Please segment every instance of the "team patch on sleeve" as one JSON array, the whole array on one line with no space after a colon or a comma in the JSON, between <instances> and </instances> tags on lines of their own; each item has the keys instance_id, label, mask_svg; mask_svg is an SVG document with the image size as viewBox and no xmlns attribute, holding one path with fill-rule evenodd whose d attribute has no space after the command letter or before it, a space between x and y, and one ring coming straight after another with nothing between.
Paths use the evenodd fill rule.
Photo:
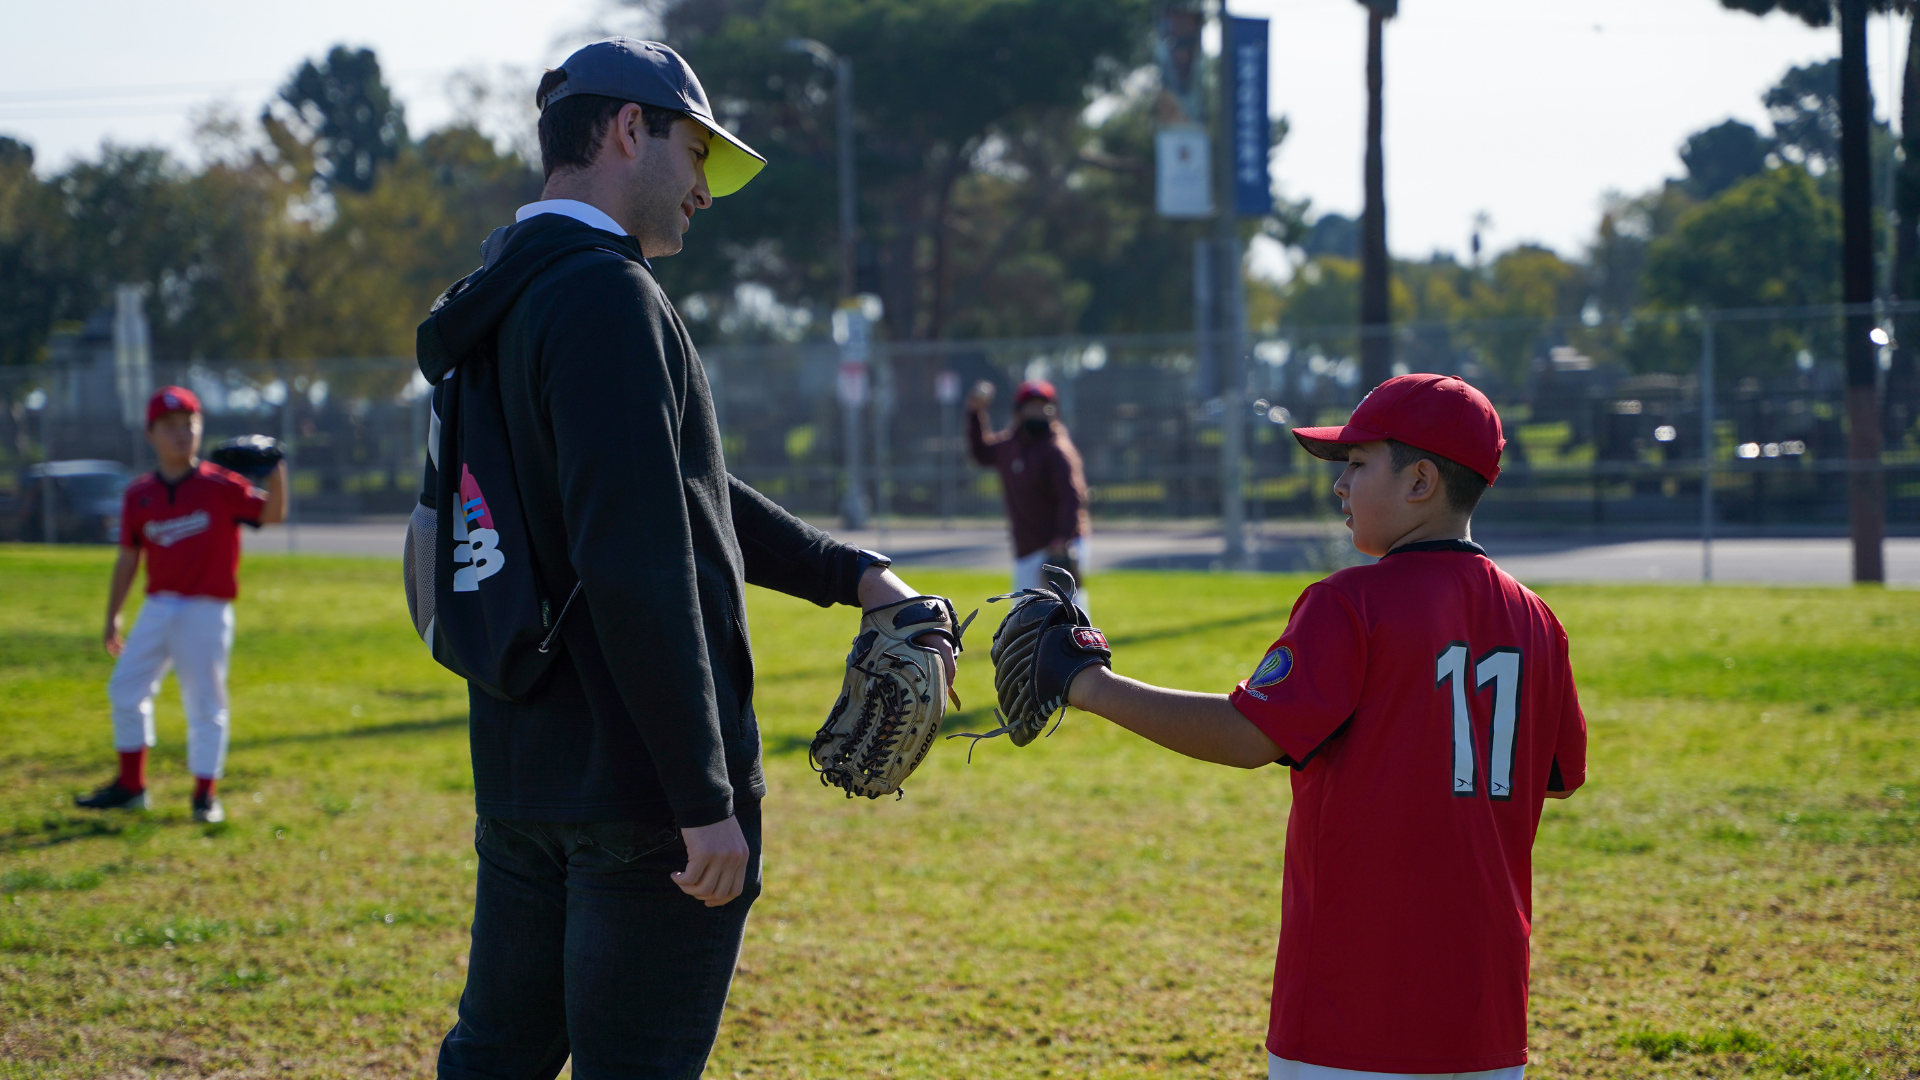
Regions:
<instances>
[{"instance_id":1,"label":"team patch on sleeve","mask_svg":"<svg viewBox=\"0 0 1920 1080\"><path fill-rule=\"evenodd\" d=\"M1273 685L1284 681L1291 672L1295 660L1289 647L1276 645L1264 658L1247 680L1246 685L1249 689Z\"/></svg>"}]
</instances>

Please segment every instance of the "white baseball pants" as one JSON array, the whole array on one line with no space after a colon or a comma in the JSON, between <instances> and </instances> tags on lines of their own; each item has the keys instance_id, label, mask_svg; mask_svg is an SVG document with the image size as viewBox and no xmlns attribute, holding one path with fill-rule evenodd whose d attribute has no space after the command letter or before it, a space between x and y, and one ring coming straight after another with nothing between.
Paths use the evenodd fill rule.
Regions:
<instances>
[{"instance_id":1,"label":"white baseball pants","mask_svg":"<svg viewBox=\"0 0 1920 1080\"><path fill-rule=\"evenodd\" d=\"M176 672L188 729L188 767L194 777L216 779L222 775L229 741L228 667L235 628L231 601L161 593L148 596L125 642L108 686L116 751L128 752L155 745L154 699L169 668Z\"/></svg>"},{"instance_id":2,"label":"white baseball pants","mask_svg":"<svg viewBox=\"0 0 1920 1080\"><path fill-rule=\"evenodd\" d=\"M1046 548L1015 559L1013 569L1013 590L1041 588L1040 569L1046 562ZM1071 541L1069 547L1084 576L1089 563L1089 550L1088 537L1080 537ZM1083 608L1087 607L1087 595L1083 581L1076 592L1075 601Z\"/></svg>"},{"instance_id":3,"label":"white baseball pants","mask_svg":"<svg viewBox=\"0 0 1920 1080\"><path fill-rule=\"evenodd\" d=\"M1409 1074L1370 1072L1338 1069L1308 1064L1281 1058L1269 1053L1269 1080L1524 1080L1525 1066L1452 1074Z\"/></svg>"}]
</instances>

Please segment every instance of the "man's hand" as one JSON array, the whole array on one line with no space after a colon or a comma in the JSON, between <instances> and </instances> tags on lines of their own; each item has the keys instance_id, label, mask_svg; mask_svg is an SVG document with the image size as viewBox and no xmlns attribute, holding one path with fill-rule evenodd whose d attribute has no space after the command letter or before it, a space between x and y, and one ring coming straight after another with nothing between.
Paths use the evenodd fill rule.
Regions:
<instances>
[{"instance_id":1,"label":"man's hand","mask_svg":"<svg viewBox=\"0 0 1920 1080\"><path fill-rule=\"evenodd\" d=\"M681 829L689 856L686 870L669 875L682 891L712 907L723 906L742 894L750 850L736 818L730 817L711 825Z\"/></svg>"},{"instance_id":2,"label":"man's hand","mask_svg":"<svg viewBox=\"0 0 1920 1080\"><path fill-rule=\"evenodd\" d=\"M914 590L888 568L873 564L867 568L859 583L858 598L863 609L871 609L922 595ZM952 641L943 633L928 633L913 639L916 644L933 648L941 655L949 686L953 685L957 677L957 658Z\"/></svg>"},{"instance_id":3,"label":"man's hand","mask_svg":"<svg viewBox=\"0 0 1920 1080\"><path fill-rule=\"evenodd\" d=\"M116 612L107 622L103 638L104 649L110 657L117 659L122 653L124 646L124 641L121 630L121 616Z\"/></svg>"},{"instance_id":4,"label":"man's hand","mask_svg":"<svg viewBox=\"0 0 1920 1080\"><path fill-rule=\"evenodd\" d=\"M987 408L993 400L995 395L995 389L991 382L983 380L976 383L966 400L966 407L970 410L979 410Z\"/></svg>"}]
</instances>

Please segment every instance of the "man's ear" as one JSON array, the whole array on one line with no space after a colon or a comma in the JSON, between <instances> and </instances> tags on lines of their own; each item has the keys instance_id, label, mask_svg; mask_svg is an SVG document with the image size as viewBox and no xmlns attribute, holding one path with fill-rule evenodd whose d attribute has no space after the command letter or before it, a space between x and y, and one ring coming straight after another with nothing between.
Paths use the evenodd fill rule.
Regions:
<instances>
[{"instance_id":1,"label":"man's ear","mask_svg":"<svg viewBox=\"0 0 1920 1080\"><path fill-rule=\"evenodd\" d=\"M638 104L626 103L608 126L609 137L618 153L625 159L630 161L640 156L641 148L647 137L644 113Z\"/></svg>"}]
</instances>

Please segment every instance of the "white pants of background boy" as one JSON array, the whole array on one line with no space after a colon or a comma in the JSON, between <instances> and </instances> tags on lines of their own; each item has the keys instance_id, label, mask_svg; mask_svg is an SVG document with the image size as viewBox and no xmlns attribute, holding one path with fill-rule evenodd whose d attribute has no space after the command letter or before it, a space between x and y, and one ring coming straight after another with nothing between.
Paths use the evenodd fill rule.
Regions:
<instances>
[{"instance_id":1,"label":"white pants of background boy","mask_svg":"<svg viewBox=\"0 0 1920 1080\"><path fill-rule=\"evenodd\" d=\"M1046 548L1015 559L1013 571L1013 587L1015 591L1038 588L1042 585L1040 574L1041 567L1046 564ZM1083 577L1087 570L1090 550L1087 537L1079 537L1070 542L1069 547ZM1087 607L1087 596L1084 583L1080 583L1074 601L1083 608Z\"/></svg>"},{"instance_id":2,"label":"white pants of background boy","mask_svg":"<svg viewBox=\"0 0 1920 1080\"><path fill-rule=\"evenodd\" d=\"M188 726L188 768L196 778L221 778L230 735L227 678L234 628L233 604L225 600L160 593L147 597L126 640L108 686L116 751L129 752L155 745L154 700L170 667L176 673Z\"/></svg>"}]
</instances>

